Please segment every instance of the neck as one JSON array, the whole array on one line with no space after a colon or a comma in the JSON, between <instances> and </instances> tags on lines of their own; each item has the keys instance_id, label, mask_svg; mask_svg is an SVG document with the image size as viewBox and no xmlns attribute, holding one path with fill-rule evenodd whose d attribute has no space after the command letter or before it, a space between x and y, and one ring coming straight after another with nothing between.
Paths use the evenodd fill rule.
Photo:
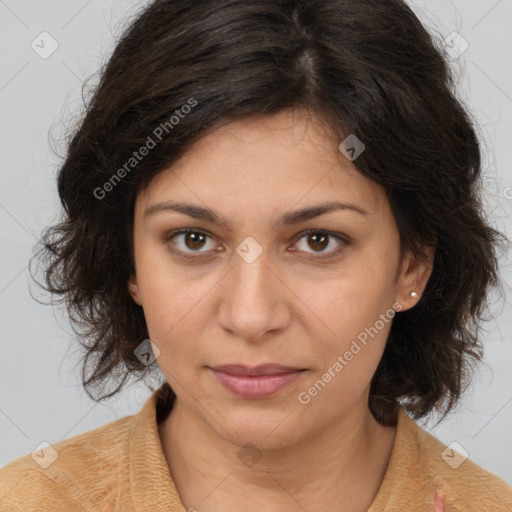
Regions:
<instances>
[{"instance_id":1,"label":"neck","mask_svg":"<svg viewBox=\"0 0 512 512\"><path fill-rule=\"evenodd\" d=\"M182 502L186 507L211 512L231 510L273 510L319 510L320 506L347 512L366 511L373 501L383 480L392 450L396 427L384 427L377 422L367 407L358 406L324 429L291 446L261 451L254 447L241 448L220 435L188 410L176 399L173 409L164 422L159 425L160 437L169 468Z\"/></svg>"}]
</instances>

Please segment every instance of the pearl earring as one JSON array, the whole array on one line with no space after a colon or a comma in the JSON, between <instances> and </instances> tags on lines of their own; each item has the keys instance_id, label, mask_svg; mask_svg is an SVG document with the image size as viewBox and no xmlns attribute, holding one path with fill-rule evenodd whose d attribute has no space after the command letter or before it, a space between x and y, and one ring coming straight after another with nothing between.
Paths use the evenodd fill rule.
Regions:
<instances>
[{"instance_id":1,"label":"pearl earring","mask_svg":"<svg viewBox=\"0 0 512 512\"><path fill-rule=\"evenodd\" d=\"M414 291L413 290L410 294L410 295L413 299L417 298L418 294Z\"/></svg>"}]
</instances>

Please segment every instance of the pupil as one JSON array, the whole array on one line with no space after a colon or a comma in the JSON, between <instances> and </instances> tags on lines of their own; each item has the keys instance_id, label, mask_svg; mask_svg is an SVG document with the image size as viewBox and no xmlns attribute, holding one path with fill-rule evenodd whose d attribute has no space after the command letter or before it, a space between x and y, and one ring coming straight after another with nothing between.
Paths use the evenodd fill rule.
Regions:
<instances>
[{"instance_id":1,"label":"pupil","mask_svg":"<svg viewBox=\"0 0 512 512\"><path fill-rule=\"evenodd\" d=\"M316 248L312 246L312 248L321 250L326 248L325 247L329 244L325 243L327 242L327 237L326 235L312 234L314 235L310 235L309 240L314 240L314 239L318 238L322 239L322 242L316 243L318 242L313 241L313 245L317 246Z\"/></svg>"},{"instance_id":2,"label":"pupil","mask_svg":"<svg viewBox=\"0 0 512 512\"><path fill-rule=\"evenodd\" d=\"M187 245L188 247L192 249L196 249L201 248L201 244L202 240L196 240L203 237L203 235L199 233L188 233L186 237ZM188 241L191 241L191 245L189 245Z\"/></svg>"}]
</instances>

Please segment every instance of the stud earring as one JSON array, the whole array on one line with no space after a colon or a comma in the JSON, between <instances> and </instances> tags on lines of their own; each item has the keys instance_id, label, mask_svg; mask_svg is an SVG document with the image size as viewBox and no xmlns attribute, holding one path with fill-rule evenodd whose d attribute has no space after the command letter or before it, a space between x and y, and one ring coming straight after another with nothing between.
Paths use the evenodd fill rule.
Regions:
<instances>
[{"instance_id":1,"label":"stud earring","mask_svg":"<svg viewBox=\"0 0 512 512\"><path fill-rule=\"evenodd\" d=\"M418 295L415 291L412 291L410 294L411 298L416 299Z\"/></svg>"}]
</instances>

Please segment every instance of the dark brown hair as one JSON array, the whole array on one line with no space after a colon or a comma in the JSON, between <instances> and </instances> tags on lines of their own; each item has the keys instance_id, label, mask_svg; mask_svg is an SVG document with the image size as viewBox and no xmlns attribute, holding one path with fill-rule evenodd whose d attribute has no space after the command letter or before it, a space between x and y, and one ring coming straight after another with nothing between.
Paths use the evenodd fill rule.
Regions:
<instances>
[{"instance_id":1,"label":"dark brown hair","mask_svg":"<svg viewBox=\"0 0 512 512\"><path fill-rule=\"evenodd\" d=\"M496 246L503 235L486 224L480 203L481 154L473 122L454 92L454 81L441 50L408 6L401 0L214 0L159 0L147 6L130 22L101 73L84 115L67 140L66 155L58 173L58 190L64 210L62 221L43 232L41 258L45 265L45 289L56 295L55 302L65 302L78 337L85 349L82 373L84 388L97 401L116 394L131 374L141 378L157 366L145 366L133 352L148 335L143 310L134 303L127 290L127 279L134 270L132 235L135 197L158 173L172 165L195 141L223 124L246 117L276 113L284 109L302 109L322 120L339 143L354 133L367 147L354 163L360 172L385 188L400 233L402 254L406 248L421 256L424 246L436 247L433 271L418 305L395 315L384 354L371 383L369 407L380 423L393 425L400 402L417 420L435 409L447 412L456 404L483 349L477 335L490 287L498 285ZM143 146L151 147L146 156L134 159ZM115 389L107 390L107 382L114 379Z\"/></svg>"}]
</instances>

